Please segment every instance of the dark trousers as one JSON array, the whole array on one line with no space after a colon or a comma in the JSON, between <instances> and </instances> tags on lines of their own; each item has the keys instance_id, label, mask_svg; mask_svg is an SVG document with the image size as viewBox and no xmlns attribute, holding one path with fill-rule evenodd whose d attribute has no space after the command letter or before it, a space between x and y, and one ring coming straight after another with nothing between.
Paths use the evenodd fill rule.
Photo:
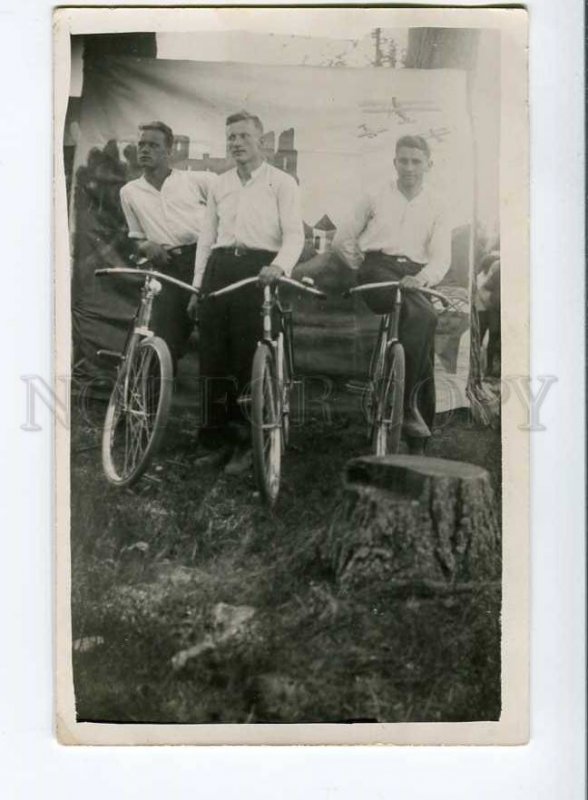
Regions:
<instances>
[{"instance_id":1,"label":"dark trousers","mask_svg":"<svg viewBox=\"0 0 588 800\"><path fill-rule=\"evenodd\" d=\"M169 347L175 371L177 360L184 354L187 342L193 327L193 323L188 316L187 311L190 295L187 291L172 284L165 283L160 293L154 300L152 313L151 326L155 334L163 338ZM193 281L196 244L174 249L175 253L169 252L169 264L163 268L157 268L160 272L183 281L191 285Z\"/></svg>"},{"instance_id":2,"label":"dark trousers","mask_svg":"<svg viewBox=\"0 0 588 800\"><path fill-rule=\"evenodd\" d=\"M490 309L478 311L480 344L482 344L486 332L489 331L488 341L486 355L486 375L500 377L501 344L500 313L499 309Z\"/></svg>"},{"instance_id":3,"label":"dark trousers","mask_svg":"<svg viewBox=\"0 0 588 800\"><path fill-rule=\"evenodd\" d=\"M218 298L201 300L199 312L200 328L200 373L203 390L203 427L208 433L215 429L241 440L247 432L248 419L245 411L236 400L250 384L252 363L257 344L262 334L262 312L263 290L255 283ZM270 264L275 257L275 253L257 250L246 251L237 256L232 248L221 248L213 250L208 262L202 284L203 296L240 280L258 275L262 267Z\"/></svg>"},{"instance_id":4,"label":"dark trousers","mask_svg":"<svg viewBox=\"0 0 588 800\"><path fill-rule=\"evenodd\" d=\"M404 292L399 323L399 338L404 348L406 361L404 406L407 412L414 403L425 423L431 430L435 414L434 351L434 339L437 322L437 315L429 300L417 292ZM362 284L375 282L399 280L407 275L417 275L423 265L404 260L378 252L368 252L358 272L358 283ZM367 305L374 313L385 314L392 310L394 299L394 290L378 289L363 295Z\"/></svg>"}]
</instances>

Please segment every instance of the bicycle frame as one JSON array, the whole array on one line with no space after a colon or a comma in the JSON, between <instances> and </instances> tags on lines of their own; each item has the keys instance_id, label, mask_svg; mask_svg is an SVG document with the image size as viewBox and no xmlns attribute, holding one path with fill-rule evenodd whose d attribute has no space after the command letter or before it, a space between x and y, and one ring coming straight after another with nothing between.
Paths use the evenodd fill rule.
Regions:
<instances>
[{"instance_id":1,"label":"bicycle frame","mask_svg":"<svg viewBox=\"0 0 588 800\"><path fill-rule=\"evenodd\" d=\"M280 388L289 390L294 380L294 358L292 328L292 314L291 309L285 309L280 302L277 285L264 287L264 297L262 307L263 324L262 329L262 341L270 347L276 360L278 380ZM273 312L275 308L278 313L278 330L274 336L273 332ZM284 375L288 375L288 386L284 387Z\"/></svg>"},{"instance_id":2,"label":"bicycle frame","mask_svg":"<svg viewBox=\"0 0 588 800\"><path fill-rule=\"evenodd\" d=\"M295 372L292 315L292 311L283 307L279 298L279 285L288 285L325 300L326 295L307 283L297 281L282 275L272 286L266 285L263 290L263 300L261 308L262 320L262 334L259 342L267 345L275 362L278 387L284 405L288 411L290 390L295 381ZM258 283L258 276L241 280L203 296L203 299L216 298L246 286ZM274 336L272 316L275 308L278 313L278 330ZM250 398L243 398L242 402L247 402Z\"/></svg>"},{"instance_id":3,"label":"bicycle frame","mask_svg":"<svg viewBox=\"0 0 588 800\"><path fill-rule=\"evenodd\" d=\"M288 440L289 424L289 398L294 379L293 375L294 357L291 310L283 308L279 299L279 284L288 284L325 299L324 293L283 276L271 284L263 287L263 301L261 306L262 330L253 358L251 370L250 396L240 396L239 403L250 404L250 410L252 455L255 478L262 497L272 506L275 502L279 491L282 456ZM260 278L256 276L242 280L211 293L206 297L215 298L247 285L258 284ZM274 311L278 312L278 331L274 330Z\"/></svg>"},{"instance_id":4,"label":"bicycle frame","mask_svg":"<svg viewBox=\"0 0 588 800\"><path fill-rule=\"evenodd\" d=\"M150 337L154 335L150 327L152 312L153 302L163 289L162 282L170 283L180 287L194 294L198 293L194 287L149 267L150 262L146 258L138 262L137 268L126 267L106 268L96 270L94 274L98 276L109 275L128 275L135 276L140 275L144 277L139 303L121 354L112 351L98 350L98 356L105 355L118 358L120 362L119 370L127 362L131 360L138 343L138 337ZM128 374L125 374L124 396L126 399L128 392Z\"/></svg>"},{"instance_id":5,"label":"bicycle frame","mask_svg":"<svg viewBox=\"0 0 588 800\"><path fill-rule=\"evenodd\" d=\"M326 295L322 292L307 284L292 279L282 275L272 286L264 286L263 299L261 310L263 320L261 340L270 346L275 356L279 359L285 359L288 371L292 381L294 376L294 354L291 309L284 308L280 302L278 291L279 285L288 285L325 300ZM241 280L205 295L202 299L215 298L249 285L258 283L258 276ZM275 307L278 311L279 323L279 329L276 336L272 336L272 313ZM280 354L279 338L281 333L283 337L283 353ZM278 374L283 375L283 363L278 362L278 366L281 370Z\"/></svg>"},{"instance_id":6,"label":"bicycle frame","mask_svg":"<svg viewBox=\"0 0 588 800\"><path fill-rule=\"evenodd\" d=\"M398 281L384 281L365 284L351 288L344 293L344 297L368 291L387 288L395 290L392 310L382 315L376 347L374 352L378 351L381 341L381 337L385 334L388 347L399 339L399 330L400 312L403 300L402 291L418 292L426 296L437 299L447 308L450 304L448 298L441 293L424 287L406 288ZM370 364L370 375L372 370Z\"/></svg>"},{"instance_id":7,"label":"bicycle frame","mask_svg":"<svg viewBox=\"0 0 588 800\"><path fill-rule=\"evenodd\" d=\"M393 346L400 344L399 331L400 314L403 300L403 291L417 291L426 296L438 299L446 307L450 306L450 301L443 294L425 287L419 287L411 288L403 287L400 281L385 281L366 284L349 289L343 296L381 289L394 289L394 296L391 310L381 316L380 324L377 338L370 360L369 375L370 387L378 381L377 368L378 363L381 363ZM369 389L371 397L379 392L379 387ZM420 416L418 409L414 403L415 415Z\"/></svg>"}]
</instances>

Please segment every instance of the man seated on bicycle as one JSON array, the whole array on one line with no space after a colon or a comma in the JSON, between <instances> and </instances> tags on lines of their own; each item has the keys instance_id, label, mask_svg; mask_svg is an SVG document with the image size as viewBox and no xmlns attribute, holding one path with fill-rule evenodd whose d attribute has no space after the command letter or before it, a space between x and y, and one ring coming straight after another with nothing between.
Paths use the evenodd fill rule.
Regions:
<instances>
[{"instance_id":1,"label":"man seated on bicycle","mask_svg":"<svg viewBox=\"0 0 588 800\"><path fill-rule=\"evenodd\" d=\"M426 175L432 164L429 146L424 137L407 135L400 137L396 143L394 163L398 178L361 198L334 238L333 247L352 270L357 269L360 284L397 280L407 290L434 286L440 282L449 268L451 252L451 235L442 206L424 184ZM435 413L434 356L434 337L437 320L432 304L417 291L403 292L403 303L400 316L399 336L405 351L406 363L403 434L412 452L422 452L431 431ZM379 289L364 295L369 308L380 315L391 311L394 298L394 289Z\"/></svg>"},{"instance_id":2,"label":"man seated on bicycle","mask_svg":"<svg viewBox=\"0 0 588 800\"><path fill-rule=\"evenodd\" d=\"M226 131L228 151L236 163L236 167L220 175L209 196L204 225L196 256L193 285L204 293L213 292L239 280L259 275L259 286L273 284L282 274L289 275L300 257L304 243L304 236L299 187L294 178L266 162L262 154L263 125L257 117L243 110L226 118ZM238 474L248 469L251 463L250 434L246 408L239 405L238 399L249 387L253 357L263 328L260 311L262 291L253 284L240 291L200 305L196 296L190 299L189 311L200 321L200 373L205 390L205 431L210 434L219 429L233 448L232 457L225 470L228 474ZM202 435L202 444L214 444L210 435Z\"/></svg>"},{"instance_id":3,"label":"man seated on bicycle","mask_svg":"<svg viewBox=\"0 0 588 800\"><path fill-rule=\"evenodd\" d=\"M216 176L212 173L171 169L170 162L174 136L170 127L158 120L141 126L138 147L138 162L144 174L122 187L120 195L122 208L129 228L129 237L137 242L138 253L149 260L162 272L190 284L192 279L196 245L202 224L209 190ZM153 305L152 326L154 332L165 340L171 352L175 372L178 358L182 356L193 325L187 314L188 297L186 291L167 283Z\"/></svg>"}]
</instances>

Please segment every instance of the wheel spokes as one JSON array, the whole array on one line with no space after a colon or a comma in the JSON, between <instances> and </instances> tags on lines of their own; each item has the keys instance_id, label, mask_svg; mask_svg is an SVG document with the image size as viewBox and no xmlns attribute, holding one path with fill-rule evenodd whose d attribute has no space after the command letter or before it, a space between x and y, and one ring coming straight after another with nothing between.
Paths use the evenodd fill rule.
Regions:
<instances>
[{"instance_id":1,"label":"wheel spokes","mask_svg":"<svg viewBox=\"0 0 588 800\"><path fill-rule=\"evenodd\" d=\"M161 389L161 379L158 360L150 349L146 348L137 355L130 366L125 380L119 383L119 397L110 432L111 449L117 468L123 479L135 470L153 435ZM127 391L124 397L125 382Z\"/></svg>"},{"instance_id":2,"label":"wheel spokes","mask_svg":"<svg viewBox=\"0 0 588 800\"><path fill-rule=\"evenodd\" d=\"M265 372L263 389L264 397L264 442L263 447L269 486L272 492L275 488L276 481L279 475L276 460L276 441L279 442L280 432L279 426L277 418L278 412L275 392L271 373L269 369Z\"/></svg>"}]
</instances>

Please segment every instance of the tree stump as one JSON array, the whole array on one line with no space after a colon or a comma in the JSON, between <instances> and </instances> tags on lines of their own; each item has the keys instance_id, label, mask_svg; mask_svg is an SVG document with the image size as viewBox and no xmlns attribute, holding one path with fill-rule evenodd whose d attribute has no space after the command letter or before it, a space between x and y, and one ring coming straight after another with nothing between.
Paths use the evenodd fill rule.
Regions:
<instances>
[{"instance_id":1,"label":"tree stump","mask_svg":"<svg viewBox=\"0 0 588 800\"><path fill-rule=\"evenodd\" d=\"M347 463L344 476L344 503L331 528L326 545L328 557L342 586L379 582L389 589L447 591L460 591L499 581L501 573L501 540L494 494L488 472L480 467L467 463L427 457L398 455L382 457L370 456L355 459Z\"/></svg>"}]
</instances>

